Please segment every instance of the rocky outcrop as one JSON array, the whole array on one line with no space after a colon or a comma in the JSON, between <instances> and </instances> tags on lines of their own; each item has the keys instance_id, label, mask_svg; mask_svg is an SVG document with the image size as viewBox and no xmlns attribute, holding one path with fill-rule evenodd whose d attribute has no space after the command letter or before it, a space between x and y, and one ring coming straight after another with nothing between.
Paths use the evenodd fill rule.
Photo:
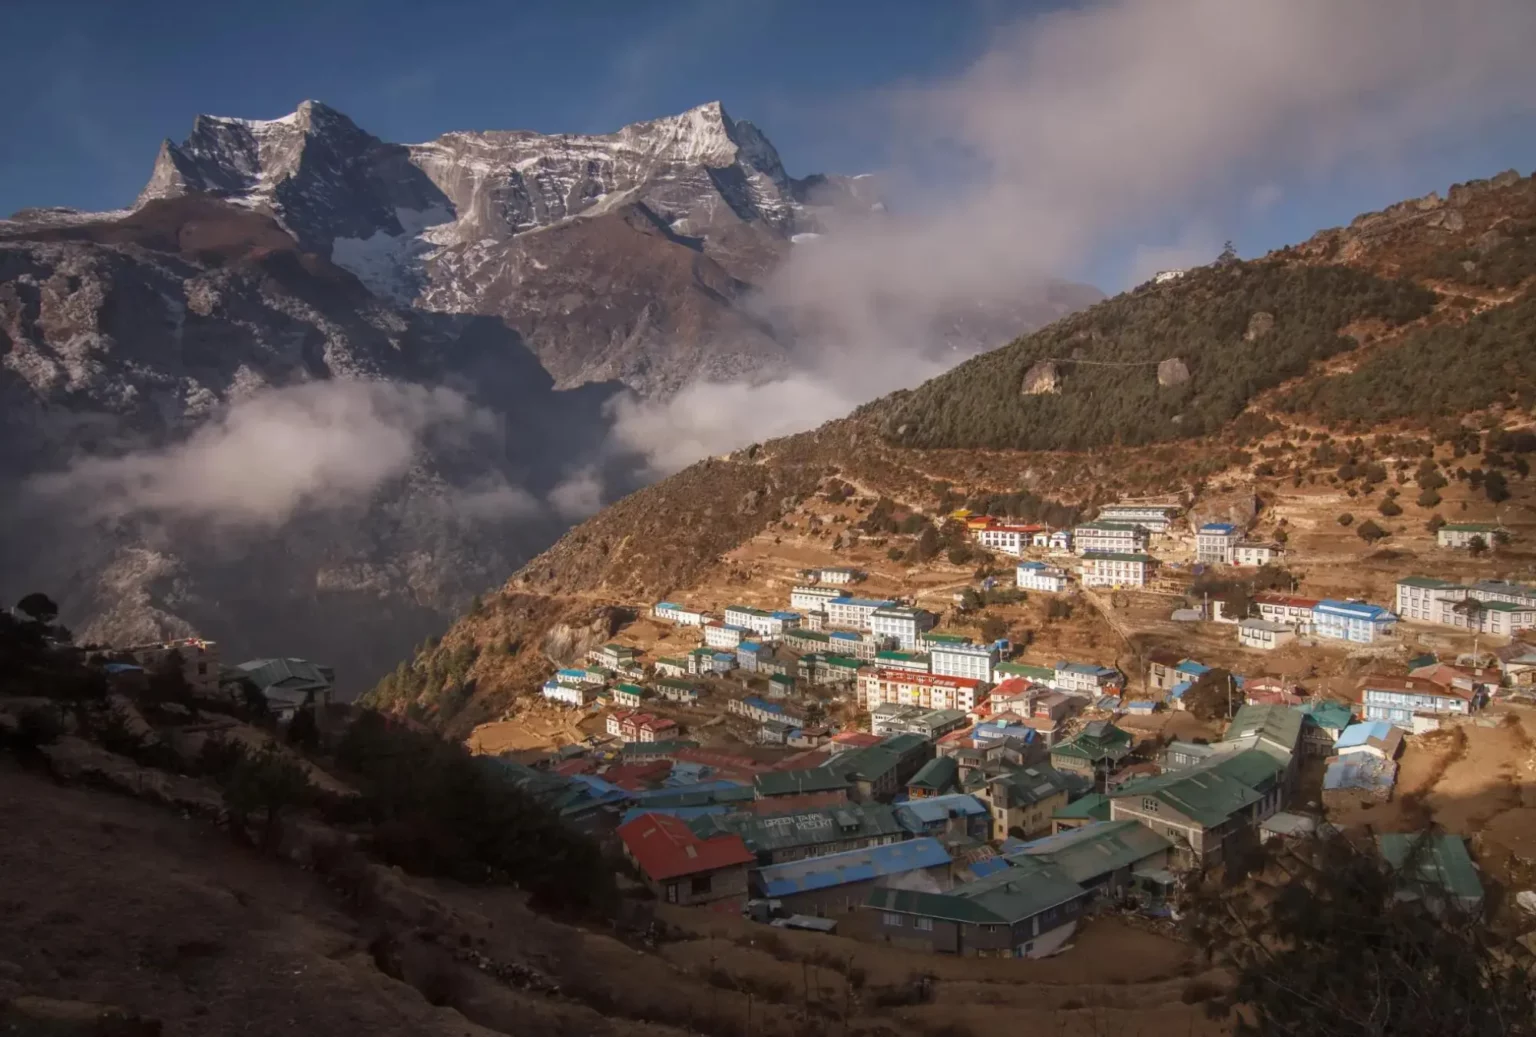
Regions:
<instances>
[{"instance_id":1,"label":"rocky outcrop","mask_svg":"<svg viewBox=\"0 0 1536 1037\"><path fill-rule=\"evenodd\" d=\"M1048 360L1035 363L1025 372L1020 390L1022 395L1055 394L1061 392L1061 374L1057 363Z\"/></svg>"},{"instance_id":2,"label":"rocky outcrop","mask_svg":"<svg viewBox=\"0 0 1536 1037\"><path fill-rule=\"evenodd\" d=\"M1191 376L1188 367L1182 359L1176 357L1163 360L1157 366L1156 376L1160 387L1170 387L1180 385L1188 382Z\"/></svg>"},{"instance_id":3,"label":"rocky outcrop","mask_svg":"<svg viewBox=\"0 0 1536 1037\"><path fill-rule=\"evenodd\" d=\"M1255 341L1266 335L1274 328L1275 318L1272 313L1265 311L1256 311L1251 316L1244 334L1244 341L1249 342Z\"/></svg>"}]
</instances>

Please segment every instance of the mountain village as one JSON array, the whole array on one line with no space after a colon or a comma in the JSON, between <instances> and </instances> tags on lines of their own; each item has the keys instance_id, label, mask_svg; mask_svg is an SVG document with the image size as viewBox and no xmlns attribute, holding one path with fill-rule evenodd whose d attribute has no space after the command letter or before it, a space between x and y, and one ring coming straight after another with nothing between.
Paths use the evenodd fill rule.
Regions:
<instances>
[{"instance_id":1,"label":"mountain village","mask_svg":"<svg viewBox=\"0 0 1536 1037\"><path fill-rule=\"evenodd\" d=\"M1402 573L1390 601L1300 596L1291 586L1234 596L1200 589L1276 584L1284 545L1250 537L1243 521L1195 521L1178 502L1106 505L1092 520L1057 529L957 511L944 521L986 559L978 578L911 596L872 590L880 578L851 565L807 565L778 601L749 585L724 607L672 600L636 604L632 623L547 679L541 698L576 717L551 747L491 752L573 826L622 848L661 902L740 913L773 926L827 931L908 948L966 956L1041 957L1067 947L1085 918L1109 912L1155 921L1176 915L1181 880L1249 844L1379 823L1392 808L1401 769L1422 768L1458 730L1504 725L1503 708L1530 702L1536 647L1518 638L1536 625L1536 588L1496 579L1459 582ZM1164 647L1138 654L1042 655L991 619L974 632L980 606L1046 600L1047 613L1099 612L1122 637L1131 604L1167 610L1164 626L1226 639L1220 659ZM1421 862L1402 877L1406 896L1434 893L1475 911L1486 894L1466 840L1439 830L1414 831L1406 803L1376 841L1388 862ZM1470 557L1511 541L1502 525L1465 523L1435 529L1436 551ZM1316 663L1348 655L1357 676L1318 681Z\"/></svg>"}]
</instances>

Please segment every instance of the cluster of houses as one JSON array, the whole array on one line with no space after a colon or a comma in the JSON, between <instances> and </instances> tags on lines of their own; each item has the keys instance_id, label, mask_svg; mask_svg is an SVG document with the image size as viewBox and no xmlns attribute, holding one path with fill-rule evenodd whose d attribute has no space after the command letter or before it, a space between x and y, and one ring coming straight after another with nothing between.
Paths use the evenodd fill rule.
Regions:
<instances>
[{"instance_id":1,"label":"cluster of houses","mask_svg":"<svg viewBox=\"0 0 1536 1037\"><path fill-rule=\"evenodd\" d=\"M269 713L281 723L291 719L301 708L329 706L333 696L336 675L332 668L294 657L255 658L230 666L221 665L218 643L194 637L101 650L93 654L101 657L102 667L113 685L131 691L147 683L149 674L161 669L171 660L177 660L188 688L196 695L221 695L241 701L253 690L265 701Z\"/></svg>"},{"instance_id":2,"label":"cluster of houses","mask_svg":"<svg viewBox=\"0 0 1536 1037\"><path fill-rule=\"evenodd\" d=\"M910 948L970 956L1041 956L1070 941L1079 920L1107 903L1161 904L1187 870L1221 863L1234 841L1253 829L1264 839L1317 829L1318 819L1286 811L1296 791L1301 759L1312 754L1326 759L1325 799L1389 795L1404 728L1388 721L1357 721L1349 707L1335 703L1242 704L1218 742L1172 742L1153 756L1107 716L1089 720L1059 740L1060 722L1082 707L1082 698L1014 676L999 683L981 709L966 710L889 702L873 706L869 732L852 731L808 741L804 748L773 764L704 749L684 740L630 741L606 756L575 746L532 764L497 762L574 824L619 845L661 902L748 910L749 904ZM1453 840L1432 849L1457 865L1466 848ZM1477 888L1457 890L1457 896L1481 898Z\"/></svg>"}]
</instances>

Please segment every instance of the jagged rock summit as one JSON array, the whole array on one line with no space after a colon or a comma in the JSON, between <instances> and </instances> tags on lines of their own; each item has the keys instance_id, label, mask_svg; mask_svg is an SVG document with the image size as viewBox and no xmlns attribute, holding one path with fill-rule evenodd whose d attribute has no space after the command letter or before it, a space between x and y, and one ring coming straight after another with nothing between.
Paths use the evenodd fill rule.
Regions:
<instances>
[{"instance_id":1,"label":"jagged rock summit","mask_svg":"<svg viewBox=\"0 0 1536 1037\"><path fill-rule=\"evenodd\" d=\"M643 393L664 393L699 375L729 378L774 372L785 365L784 344L736 305L749 287L782 260L799 236L821 234L835 217L858 219L883 210L869 177L789 177L775 148L753 124L730 118L719 101L601 135L543 134L527 131L450 132L423 144L385 143L322 102L306 101L288 116L265 121L199 115L183 143L164 142L137 205L190 194L207 195L271 215L307 249L327 256L381 296L420 308L500 316L519 330L562 386L617 377Z\"/></svg>"}]
</instances>

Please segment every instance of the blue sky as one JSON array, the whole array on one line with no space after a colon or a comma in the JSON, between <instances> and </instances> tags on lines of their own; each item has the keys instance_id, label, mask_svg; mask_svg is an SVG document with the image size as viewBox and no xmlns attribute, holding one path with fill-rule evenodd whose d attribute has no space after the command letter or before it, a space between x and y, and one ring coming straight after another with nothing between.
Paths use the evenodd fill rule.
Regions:
<instances>
[{"instance_id":1,"label":"blue sky","mask_svg":"<svg viewBox=\"0 0 1536 1037\"><path fill-rule=\"evenodd\" d=\"M581 3L479 3L445 0L428 5L381 0L244 5L160 2L150 16L141 4L56 0L46 3L11 1L4 16L5 36L28 45L10 49L1 71L8 100L0 109L0 215L29 204L108 208L129 203L147 176L161 138L182 139L197 112L264 118L288 113L304 98L324 99L385 140L418 141L452 129L521 128L592 133L719 98L734 116L758 123L775 142L792 174L882 168L894 159L879 132L860 132L861 100L904 85L942 82L966 69L1010 23L1050 5L999 0L754 0L587 0ZM1528 116L1420 138L1388 160L1271 180L1254 170L1248 200L1195 213L1174 209L1151 221L1163 241L1232 239L1250 256L1398 199L1514 166L1528 173L1536 163L1536 120ZM1103 241L1073 274L1115 290L1128 278L1130 241Z\"/></svg>"}]
</instances>

